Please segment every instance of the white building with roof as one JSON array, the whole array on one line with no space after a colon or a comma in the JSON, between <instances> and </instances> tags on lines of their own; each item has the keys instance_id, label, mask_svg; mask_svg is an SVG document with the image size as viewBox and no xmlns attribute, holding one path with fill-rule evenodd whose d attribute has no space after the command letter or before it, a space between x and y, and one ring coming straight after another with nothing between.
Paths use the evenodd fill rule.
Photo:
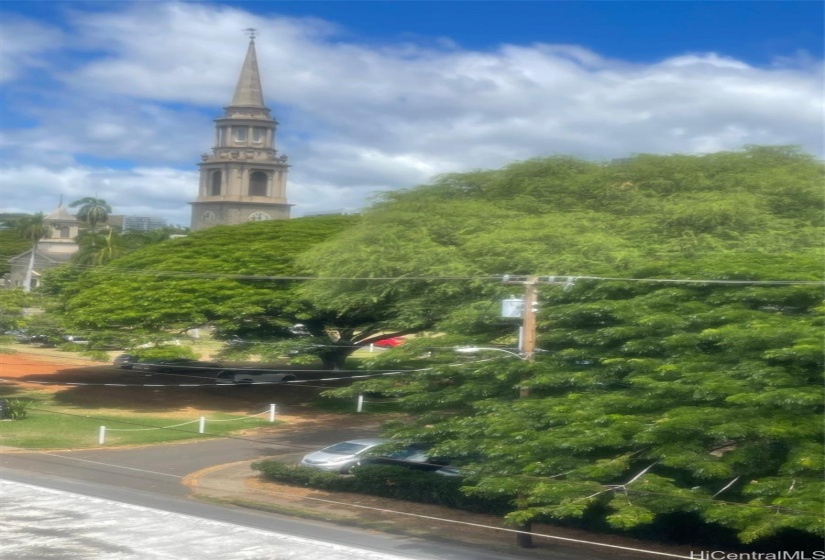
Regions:
<instances>
[{"instance_id":1,"label":"white building with roof","mask_svg":"<svg viewBox=\"0 0 825 560\"><path fill-rule=\"evenodd\" d=\"M30 287L33 288L39 285L42 272L59 265L68 262L79 249L76 239L79 233L81 223L76 216L67 211L61 200L57 208L44 217L44 222L50 226L49 234L38 242L34 249L30 249L9 259L11 270L5 279L4 285L11 288L24 286L26 275L31 259L34 250L34 265Z\"/></svg>"}]
</instances>

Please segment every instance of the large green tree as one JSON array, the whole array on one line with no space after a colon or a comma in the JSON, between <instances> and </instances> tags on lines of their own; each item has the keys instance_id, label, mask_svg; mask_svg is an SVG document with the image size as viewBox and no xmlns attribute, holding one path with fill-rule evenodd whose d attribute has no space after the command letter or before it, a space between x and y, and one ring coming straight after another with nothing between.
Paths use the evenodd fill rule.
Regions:
<instances>
[{"instance_id":1,"label":"large green tree","mask_svg":"<svg viewBox=\"0 0 825 560\"><path fill-rule=\"evenodd\" d=\"M373 264L395 281L332 284L320 298L329 304L390 306L401 297L420 302L415 309L436 308L441 300L456 303L434 326L440 336L414 342L408 352L428 350L441 360L455 339L481 345L513 340L514 325L498 320L496 295L505 296L514 287L493 285L487 277L509 273L573 277L573 286L543 286L537 360L529 363L495 352L468 366L455 363L397 377L364 382L334 394L378 391L397 395L416 420L391 428L395 436L435 444L435 452L466 459L469 491L514 498L512 521L522 523L541 518L600 515L616 527L635 527L679 511L735 529L748 542L788 529L822 534L822 379L821 306L822 164L792 148L751 147L742 151L701 156L640 156L602 166L567 158L536 159L500 170L447 176L431 185L385 196L344 239L316 247L308 257L326 274L347 267L346 276L369 276L374 267L354 258L369 241ZM793 280L815 282L799 285L747 283ZM659 282L624 282L608 278L648 278ZM515 386L530 386L530 396L521 400ZM464 275L466 280L410 279ZM389 353L375 362L384 367L394 359ZM397 251L398 239L415 240Z\"/></svg>"},{"instance_id":2,"label":"large green tree","mask_svg":"<svg viewBox=\"0 0 825 560\"><path fill-rule=\"evenodd\" d=\"M659 516L683 511L736 530L745 543L789 529L822 535L823 477L822 415L823 405L822 286L818 285L729 284L725 281L815 279L822 273L818 257L743 255L694 261L687 270L674 266L636 271L641 276L667 279L697 277L724 283L580 280L569 290L556 286L541 286L539 354L533 363L490 352L465 365L456 362L414 374L366 382L336 393L341 395L372 391L395 394L414 420L390 427L395 437L434 444L434 453L466 460L469 490L491 496L511 495L514 499L513 522L601 514L613 527L630 528L652 522ZM516 386L528 385L530 398L520 398Z\"/></svg>"},{"instance_id":3,"label":"large green tree","mask_svg":"<svg viewBox=\"0 0 825 560\"><path fill-rule=\"evenodd\" d=\"M313 300L332 309L385 312L392 309L412 327L433 328L446 312L461 311L463 325L468 319L462 301L488 299L508 292L491 286L488 277L502 274L613 275L645 266L652 260L675 258L684 260L710 253L747 250L784 253L820 245L823 168L814 158L791 147L752 147L741 151L695 156L642 156L601 164L565 157L538 158L499 169L441 176L430 185L386 194L364 214L358 226L311 250L302 260L306 267L324 277L361 279L312 283L305 288Z\"/></svg>"},{"instance_id":4,"label":"large green tree","mask_svg":"<svg viewBox=\"0 0 825 560\"><path fill-rule=\"evenodd\" d=\"M315 343L324 343L320 348L335 347L338 337L327 331L324 311L316 309L296 292L300 281L294 278L308 274L296 264L296 257L314 245L351 226L356 218L344 216L323 216L282 221L258 222L229 227L217 227L146 247L82 274L70 274L54 278L55 290L47 284L44 289L59 293L64 301L62 310L70 324L84 332L128 331L138 333L163 333L178 332L197 327L214 327L220 337L238 336L247 341L261 342L295 337L290 328L301 321L312 331Z\"/></svg>"}]
</instances>

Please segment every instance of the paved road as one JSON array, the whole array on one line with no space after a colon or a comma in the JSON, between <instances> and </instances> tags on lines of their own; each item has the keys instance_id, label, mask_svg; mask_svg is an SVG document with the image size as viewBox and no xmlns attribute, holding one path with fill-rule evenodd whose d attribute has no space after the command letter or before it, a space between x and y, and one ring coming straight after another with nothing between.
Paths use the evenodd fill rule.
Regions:
<instances>
[{"instance_id":1,"label":"paved road","mask_svg":"<svg viewBox=\"0 0 825 560\"><path fill-rule=\"evenodd\" d=\"M127 449L108 449L0 454L0 508L5 526L13 528L9 535L4 531L0 557L21 560L51 558L56 560L158 558L173 560L292 560L408 559L425 560L504 560L501 554L475 549L378 534L318 522L295 519L265 512L218 506L186 499L190 490L180 483L185 475L215 465L270 456L297 460L304 453L326 443L376 434L368 428L318 429L307 432L285 431L239 439L223 438L205 441ZM221 541L204 537L204 527L227 535L228 549ZM181 542L202 542L209 547L198 552L189 547L181 548ZM376 553L351 556L347 546ZM303 542L322 538L326 543L310 552L313 543ZM143 554L142 542L158 545ZM263 554L267 547L274 547L278 555ZM40 486L39 491L19 484ZM260 532L276 530L279 534L264 534ZM191 517L209 521L194 522ZM145 525L152 534L139 528Z\"/></svg>"},{"instance_id":2,"label":"paved road","mask_svg":"<svg viewBox=\"0 0 825 560\"><path fill-rule=\"evenodd\" d=\"M322 537L334 543L397 554L405 558L451 560L499 560L525 558L522 554L507 556L494 551L433 543L416 539L378 535L329 524L294 519L264 512L211 505L187 499L190 490L180 482L186 475L212 466L267 457L296 461L305 453L327 444L351 438L375 435L375 429L368 426L357 428L314 428L310 431L282 430L240 438L219 438L205 441L131 448L20 453L14 452L0 454L0 479L35 484L42 487L164 511L268 530L275 528L289 535L310 539ZM294 558L304 560L338 560L320 551L317 555L289 556L164 556L170 560L191 560L195 558L206 560L284 560ZM557 560L603 560L611 555L560 548L545 557ZM41 560L47 556L4 556L0 547L0 558ZM104 555L64 556L68 559L93 558L122 558ZM63 519L62 510L62 505L55 514L55 519Z\"/></svg>"},{"instance_id":3,"label":"paved road","mask_svg":"<svg viewBox=\"0 0 825 560\"><path fill-rule=\"evenodd\" d=\"M407 538L393 537L242 509L221 507L148 492L142 492L13 471L6 469L0 472L0 509L3 521L3 537L0 543L0 557L17 560L155 560L473 560L507 560L501 555Z\"/></svg>"},{"instance_id":4,"label":"paved road","mask_svg":"<svg viewBox=\"0 0 825 560\"><path fill-rule=\"evenodd\" d=\"M175 496L186 496L190 491L179 482L186 475L211 466L259 458L272 457L295 459L324 445L352 438L373 436L377 433L373 427L356 428L325 428L302 431L285 430L263 435L252 435L242 438L220 438L204 441L134 448L24 453L17 452L0 455L0 466L137 490L149 490Z\"/></svg>"}]
</instances>

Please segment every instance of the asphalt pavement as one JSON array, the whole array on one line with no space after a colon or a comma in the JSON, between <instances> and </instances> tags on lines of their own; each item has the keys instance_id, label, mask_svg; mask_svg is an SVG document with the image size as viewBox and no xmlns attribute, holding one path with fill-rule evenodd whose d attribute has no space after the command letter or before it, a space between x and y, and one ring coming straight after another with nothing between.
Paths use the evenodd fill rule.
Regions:
<instances>
[{"instance_id":1,"label":"asphalt pavement","mask_svg":"<svg viewBox=\"0 0 825 560\"><path fill-rule=\"evenodd\" d=\"M271 458L295 463L303 454L338 441L376 435L377 426L366 424L347 428L315 426L311 429L274 429L237 437L226 437L190 442L137 447L70 451L48 451L0 450L0 479L31 483L27 476L37 476L35 483L48 488L178 513L231 522L237 520L222 517L228 512L244 516L241 524L257 528L290 525L287 534L304 538L326 538L341 531L358 535L332 541L349 545L367 535L377 533L346 529L346 525L423 535L418 539L381 536L391 544L372 545L371 549L396 553L395 546L412 547L417 553L405 558L473 560L503 560L507 558L551 558L559 560L605 560L609 558L649 558L657 556L625 550L576 545L563 540L543 539L540 548L530 550L514 549L514 534L481 527L473 532L461 533L462 527L433 517L423 531L420 517L389 512L403 510L403 503L394 504L385 511L367 506L359 506L357 496L337 501L316 493L280 492L261 482L249 466L256 460ZM286 513L310 518L333 520L337 525L313 523L262 511ZM193 501L192 497L222 503L224 507ZM239 510L225 505L242 505L253 510ZM327 560L327 556L306 556L308 560L315 558ZM174 559L189 560L187 556L169 556ZM441 517L459 514L440 512ZM87 556L91 558L110 558L106 556ZM209 560L212 556L197 556Z\"/></svg>"}]
</instances>

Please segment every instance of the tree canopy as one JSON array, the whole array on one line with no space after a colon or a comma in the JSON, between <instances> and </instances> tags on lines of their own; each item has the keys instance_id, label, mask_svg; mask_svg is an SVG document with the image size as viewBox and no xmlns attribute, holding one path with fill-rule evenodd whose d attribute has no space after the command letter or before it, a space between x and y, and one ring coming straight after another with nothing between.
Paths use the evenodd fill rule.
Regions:
<instances>
[{"instance_id":1,"label":"tree canopy","mask_svg":"<svg viewBox=\"0 0 825 560\"><path fill-rule=\"evenodd\" d=\"M65 314L74 326L85 331L126 330L148 332L181 331L200 326L214 326L222 336L237 335L254 340L290 335L289 327L312 316L312 307L298 297L295 277L306 273L297 266L295 256L352 224L354 218L343 216L324 216L283 221L264 221L229 227L216 227L146 247L81 275L73 274L61 286Z\"/></svg>"},{"instance_id":2,"label":"tree canopy","mask_svg":"<svg viewBox=\"0 0 825 560\"><path fill-rule=\"evenodd\" d=\"M515 164L501 170L445 176L428 186L386 195L357 226L334 241L314 248L309 256L326 275L345 268L346 276L393 275L396 282L335 284L319 297L327 304L388 306L398 299L421 298L420 308L446 301L456 303L435 326L440 336L411 343L408 353L437 350L461 340L482 346L514 340L515 325L497 319L489 306L515 288L491 284L487 275L511 273L571 277L573 286L542 286L537 361L528 363L496 353L463 366L453 354L449 364L391 378L368 381L331 393L339 396L371 391L397 395L414 419L389 430L397 437L434 444L434 454L465 458L468 491L514 498L513 521L600 514L613 527L637 527L678 511L734 529L747 543L790 528L822 535L822 341L818 331L822 325L822 164L790 148L751 147L741 152L691 156L641 156L602 165L565 158L546 158ZM465 281L405 281L404 277L464 275ZM372 248L369 266L354 257L366 243ZM530 398L519 399L515 386L530 386ZM384 368L395 360L390 352L375 361ZM781 281L808 281L812 284L784 285Z\"/></svg>"},{"instance_id":3,"label":"tree canopy","mask_svg":"<svg viewBox=\"0 0 825 560\"><path fill-rule=\"evenodd\" d=\"M822 302L823 164L793 147L756 147L699 156L641 155L601 164L568 157L537 158L495 170L445 175L427 185L385 194L359 218L326 217L213 228L123 257L82 277L66 290L66 314L86 329L182 329L212 323L222 332L266 338L288 336L291 324L303 322L315 337L345 354L352 345L403 332L420 333L412 341L373 360L376 366L392 365L401 356L424 363L422 370L359 383L332 394L349 395L368 390L394 394L413 419L388 429L397 438L433 444L435 452L462 460L469 492L512 497L514 523L551 517L600 516L615 527L638 527L679 511L732 529L749 542L789 529L821 535L823 455L822 440ZM499 300L518 289L501 283L502 275L533 275L571 279L540 286L539 351L534 362L507 357L459 358L450 348L458 342L480 346L515 343L516 323L497 318ZM530 387L529 398L520 398L516 386ZM304 275L318 278L309 282L284 279Z\"/></svg>"},{"instance_id":4,"label":"tree canopy","mask_svg":"<svg viewBox=\"0 0 825 560\"><path fill-rule=\"evenodd\" d=\"M539 346L543 350L532 364L492 352L462 366L454 356L452 363L412 374L360 383L336 395L370 391L396 395L413 419L390 428L396 438L433 444L435 455L464 458L469 490L492 496L510 495L519 498L510 517L515 521L583 516L598 510L613 527L632 528L673 512L689 512L736 530L746 543L790 528L821 535L823 483L822 411L823 407L822 286L813 285L764 285L578 280L573 287L543 286ZM696 272L708 280L817 278L821 271L818 260L742 254L742 261L709 257ZM655 276L678 277L685 270L659 268ZM530 387L530 398L518 398L517 385ZM418 343L438 344L437 339Z\"/></svg>"}]
</instances>

